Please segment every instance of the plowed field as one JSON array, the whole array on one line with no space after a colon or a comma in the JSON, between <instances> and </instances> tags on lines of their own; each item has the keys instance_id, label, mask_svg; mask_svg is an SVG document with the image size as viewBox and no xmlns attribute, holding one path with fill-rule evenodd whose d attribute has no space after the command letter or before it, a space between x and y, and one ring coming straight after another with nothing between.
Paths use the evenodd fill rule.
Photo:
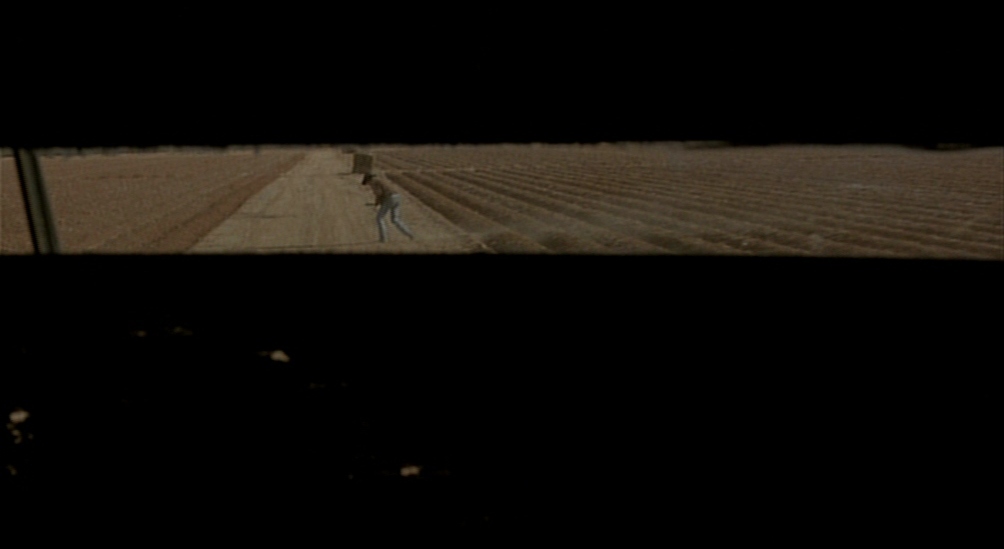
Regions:
<instances>
[{"instance_id":1,"label":"plowed field","mask_svg":"<svg viewBox=\"0 0 1004 549\"><path fill-rule=\"evenodd\" d=\"M186 251L208 232L235 212L244 202L302 159L305 152L286 149L262 150L257 154L251 151L163 152L41 156L40 163L57 224L56 229L63 253L174 253ZM6 157L0 164L0 250L4 253L32 253L31 240L13 158Z\"/></svg>"},{"instance_id":2,"label":"plowed field","mask_svg":"<svg viewBox=\"0 0 1004 549\"><path fill-rule=\"evenodd\" d=\"M921 151L898 147L802 146L751 148L688 149L677 144L655 145L440 147L374 148L377 168L383 169L391 180L498 252L654 254L728 254L1002 259L1003 239L1004 170L1000 148L945 152Z\"/></svg>"},{"instance_id":3,"label":"plowed field","mask_svg":"<svg viewBox=\"0 0 1004 549\"><path fill-rule=\"evenodd\" d=\"M403 216L416 231L414 242L393 234L390 243L377 243L373 211L364 204L371 199L347 170L346 157L334 149L263 149L261 153L142 153L44 158L43 165L65 252L159 253L268 251L438 253L657 254L809 256L1004 259L1004 151L997 147L954 151L925 151L893 146L787 146L736 148L694 148L678 143L649 144L543 145L380 146L367 149L376 165L404 194ZM31 249L11 158L2 160L2 252L25 253ZM226 219L240 219L240 235L226 230ZM260 249L231 247L258 241ZM257 209L241 216L245 202Z\"/></svg>"}]
</instances>

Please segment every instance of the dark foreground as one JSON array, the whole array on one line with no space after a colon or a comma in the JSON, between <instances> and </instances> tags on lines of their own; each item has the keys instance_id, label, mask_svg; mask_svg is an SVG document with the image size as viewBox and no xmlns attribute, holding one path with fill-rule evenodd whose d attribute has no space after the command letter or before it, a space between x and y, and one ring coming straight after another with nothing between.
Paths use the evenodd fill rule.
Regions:
<instances>
[{"instance_id":1,"label":"dark foreground","mask_svg":"<svg viewBox=\"0 0 1004 549\"><path fill-rule=\"evenodd\" d=\"M936 522L953 487L937 466L948 448L967 448L966 418L976 415L984 385L977 380L999 322L979 312L1000 307L1001 262L688 258L305 256L233 257L0 257L6 288L0 407L9 423L0 443L0 493L25 514L113 535L125 523L186 535L199 528L244 535L272 531L297 535L348 530L519 533L523 532L699 535L705 539L761 537L794 541L806 536L851 539L875 527L950 535Z\"/></svg>"}]
</instances>

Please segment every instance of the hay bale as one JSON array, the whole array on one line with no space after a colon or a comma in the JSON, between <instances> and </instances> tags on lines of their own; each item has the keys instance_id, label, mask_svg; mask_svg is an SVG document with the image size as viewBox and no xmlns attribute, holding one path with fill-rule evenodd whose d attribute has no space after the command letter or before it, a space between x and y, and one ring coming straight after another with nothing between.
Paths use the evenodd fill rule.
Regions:
<instances>
[{"instance_id":1,"label":"hay bale","mask_svg":"<svg viewBox=\"0 0 1004 549\"><path fill-rule=\"evenodd\" d=\"M352 173L358 174L363 173L367 173L372 169L373 163L373 159L372 155L355 153L353 156L353 164Z\"/></svg>"}]
</instances>

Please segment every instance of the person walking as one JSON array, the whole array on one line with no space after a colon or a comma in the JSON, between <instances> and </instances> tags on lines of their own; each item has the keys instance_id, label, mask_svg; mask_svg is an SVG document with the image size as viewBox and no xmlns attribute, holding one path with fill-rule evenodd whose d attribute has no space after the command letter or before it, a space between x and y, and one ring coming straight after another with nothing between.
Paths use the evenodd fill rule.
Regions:
<instances>
[{"instance_id":1,"label":"person walking","mask_svg":"<svg viewBox=\"0 0 1004 549\"><path fill-rule=\"evenodd\" d=\"M400 214L401 196L386 180L381 174L371 171L363 177L362 185L370 187L375 197L374 206L378 207L377 218L377 223L381 242L387 242L386 214L390 213L393 224L403 233L411 239L414 239L414 235L402 220Z\"/></svg>"}]
</instances>

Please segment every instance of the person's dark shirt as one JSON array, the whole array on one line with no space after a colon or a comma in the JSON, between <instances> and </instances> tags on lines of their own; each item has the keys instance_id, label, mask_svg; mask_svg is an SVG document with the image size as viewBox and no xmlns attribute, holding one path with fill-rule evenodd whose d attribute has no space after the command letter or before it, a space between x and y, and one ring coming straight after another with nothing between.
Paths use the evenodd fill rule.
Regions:
<instances>
[{"instance_id":1,"label":"person's dark shirt","mask_svg":"<svg viewBox=\"0 0 1004 549\"><path fill-rule=\"evenodd\" d=\"M375 197L375 205L379 207L391 195L396 193L396 190L383 178L379 176L367 176L364 184L369 186Z\"/></svg>"}]
</instances>

